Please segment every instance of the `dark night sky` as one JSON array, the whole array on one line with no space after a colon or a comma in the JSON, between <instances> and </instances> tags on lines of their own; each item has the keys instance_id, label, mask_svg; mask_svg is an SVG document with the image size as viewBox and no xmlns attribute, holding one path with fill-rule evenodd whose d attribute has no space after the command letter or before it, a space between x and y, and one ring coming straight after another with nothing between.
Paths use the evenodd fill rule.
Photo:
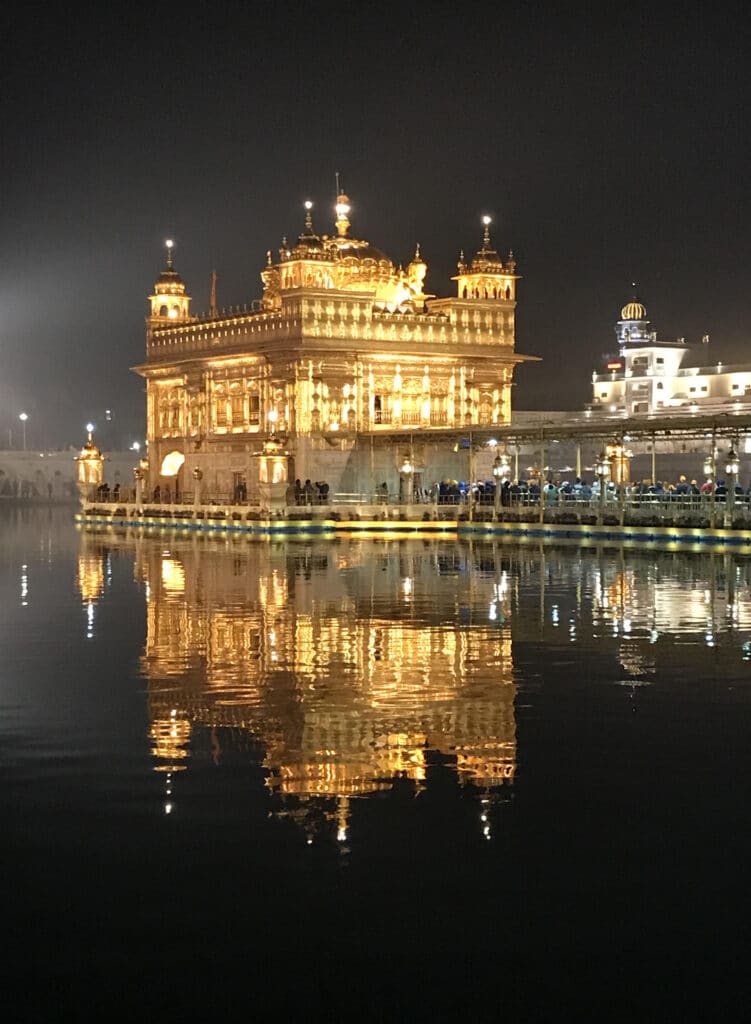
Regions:
<instances>
[{"instance_id":1,"label":"dark night sky","mask_svg":"<svg viewBox=\"0 0 751 1024\"><path fill-rule=\"evenodd\" d=\"M207 307L211 268L217 269L220 306L257 298L265 250L300 232L303 199L314 199L316 228L329 231L336 169L353 201L353 234L372 240L397 261L407 260L418 240L429 263L429 291L447 295L459 247L472 253L480 239L480 214L491 211L498 248L515 250L520 272L517 349L545 360L517 372L516 408L579 408L588 396L591 371L613 347L613 326L633 279L659 333L693 342L710 332L710 359L747 360L747 259L749 251L749 16L742 4L686 4L658 13L637 5L452 4L213 4L15 6L0 17L1 182L0 229L0 445L26 409L30 444L60 445L79 440L86 420L103 423L105 407L115 410L110 446L143 436L142 384L128 369L143 359L146 298L163 261L162 240L176 239L176 263L200 312Z\"/></svg>"}]
</instances>

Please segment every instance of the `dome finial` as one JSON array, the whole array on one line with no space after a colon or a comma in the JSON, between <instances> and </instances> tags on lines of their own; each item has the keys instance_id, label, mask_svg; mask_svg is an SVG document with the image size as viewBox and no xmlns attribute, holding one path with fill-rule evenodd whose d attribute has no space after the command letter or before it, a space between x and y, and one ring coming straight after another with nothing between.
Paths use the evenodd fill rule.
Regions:
<instances>
[{"instance_id":1,"label":"dome finial","mask_svg":"<svg viewBox=\"0 0 751 1024\"><path fill-rule=\"evenodd\" d=\"M172 239L168 239L165 241L165 245L167 252L167 257L166 264L169 271L173 270L173 256L174 242Z\"/></svg>"},{"instance_id":2,"label":"dome finial","mask_svg":"<svg viewBox=\"0 0 751 1024\"><path fill-rule=\"evenodd\" d=\"M304 207L306 211L305 220L305 229L306 233L311 234L313 233L312 213L311 213L313 205L312 201L306 200L304 204Z\"/></svg>"},{"instance_id":3,"label":"dome finial","mask_svg":"<svg viewBox=\"0 0 751 1024\"><path fill-rule=\"evenodd\" d=\"M336 218L335 223L339 237L346 237L350 224L348 216L351 209L350 201L347 195L343 192L340 182L340 172L335 172L337 198L335 206Z\"/></svg>"},{"instance_id":4,"label":"dome finial","mask_svg":"<svg viewBox=\"0 0 751 1024\"><path fill-rule=\"evenodd\" d=\"M483 241L483 249L487 250L491 250L490 224L492 223L492 218L488 215L483 215L482 222L484 226Z\"/></svg>"},{"instance_id":5,"label":"dome finial","mask_svg":"<svg viewBox=\"0 0 751 1024\"><path fill-rule=\"evenodd\" d=\"M646 308L637 296L636 289L636 282L632 280L632 287L633 291L631 300L621 309L621 321L645 321L647 316Z\"/></svg>"}]
</instances>

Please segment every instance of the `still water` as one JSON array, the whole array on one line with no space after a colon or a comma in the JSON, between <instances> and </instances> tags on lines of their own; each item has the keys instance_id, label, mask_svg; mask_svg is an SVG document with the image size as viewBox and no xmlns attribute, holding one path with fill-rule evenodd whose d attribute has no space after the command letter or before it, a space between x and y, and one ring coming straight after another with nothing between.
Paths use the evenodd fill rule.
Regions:
<instances>
[{"instance_id":1,"label":"still water","mask_svg":"<svg viewBox=\"0 0 751 1024\"><path fill-rule=\"evenodd\" d=\"M274 542L175 534L76 531L69 510L0 510L2 637L0 752L6 940L3 977L11 1020L97 1020L108 1016L295 1020L558 1019L573 1006L609 1019L676 1012L728 1014L745 987L751 853L749 788L751 685L751 562L735 555L457 544L443 540Z\"/></svg>"}]
</instances>

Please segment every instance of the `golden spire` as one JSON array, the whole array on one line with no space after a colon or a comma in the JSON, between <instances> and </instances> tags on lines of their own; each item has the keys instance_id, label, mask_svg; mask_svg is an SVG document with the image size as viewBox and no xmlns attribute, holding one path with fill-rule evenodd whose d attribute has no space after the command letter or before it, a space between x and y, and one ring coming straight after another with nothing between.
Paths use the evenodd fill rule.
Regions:
<instances>
[{"instance_id":1,"label":"golden spire","mask_svg":"<svg viewBox=\"0 0 751 1024\"><path fill-rule=\"evenodd\" d=\"M304 206L306 211L305 220L305 229L306 233L311 234L313 233L312 213L311 213L313 205L312 201L306 199Z\"/></svg>"},{"instance_id":2,"label":"golden spire","mask_svg":"<svg viewBox=\"0 0 751 1024\"><path fill-rule=\"evenodd\" d=\"M348 217L351 207L349 198L340 188L339 172L336 172L336 187L337 195L335 209L337 218L335 222L339 237L346 237L350 224Z\"/></svg>"},{"instance_id":3,"label":"golden spire","mask_svg":"<svg viewBox=\"0 0 751 1024\"><path fill-rule=\"evenodd\" d=\"M351 208L349 200L345 193L340 193L337 197L336 207L335 208L337 216L336 222L336 226L339 237L346 237L350 224L348 216Z\"/></svg>"},{"instance_id":4,"label":"golden spire","mask_svg":"<svg viewBox=\"0 0 751 1024\"><path fill-rule=\"evenodd\" d=\"M169 271L173 271L173 256L174 242L171 238L165 241L165 245L167 252L167 268Z\"/></svg>"},{"instance_id":5,"label":"golden spire","mask_svg":"<svg viewBox=\"0 0 751 1024\"><path fill-rule=\"evenodd\" d=\"M490 251L492 247L490 233L490 225L492 222L491 216L485 214L482 218L482 222L484 226L483 243L483 250Z\"/></svg>"}]
</instances>

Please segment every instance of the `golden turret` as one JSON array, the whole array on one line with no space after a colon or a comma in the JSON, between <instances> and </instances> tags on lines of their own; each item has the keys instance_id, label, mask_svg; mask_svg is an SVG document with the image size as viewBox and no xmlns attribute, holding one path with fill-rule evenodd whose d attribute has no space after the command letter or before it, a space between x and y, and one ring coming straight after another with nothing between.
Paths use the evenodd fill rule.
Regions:
<instances>
[{"instance_id":1,"label":"golden turret","mask_svg":"<svg viewBox=\"0 0 751 1024\"><path fill-rule=\"evenodd\" d=\"M483 238L481 247L467 267L462 251L457 267L459 272L453 279L458 282L458 297L473 300L515 302L516 263L511 252L504 263L493 245L490 232L491 218L486 214L482 219L483 227Z\"/></svg>"},{"instance_id":2,"label":"golden turret","mask_svg":"<svg viewBox=\"0 0 751 1024\"><path fill-rule=\"evenodd\" d=\"M166 252L166 266L159 276L154 287L154 292L149 298L151 309L147 322L150 327L156 327L182 323L190 321L190 296L186 294L186 285L174 268L173 255L174 243L171 239L165 242Z\"/></svg>"},{"instance_id":3,"label":"golden turret","mask_svg":"<svg viewBox=\"0 0 751 1024\"><path fill-rule=\"evenodd\" d=\"M106 458L93 441L93 424L89 424L87 428L88 433L86 442L75 460L78 464L77 481L79 492L82 500L93 500L98 488L103 484L103 465Z\"/></svg>"}]
</instances>

